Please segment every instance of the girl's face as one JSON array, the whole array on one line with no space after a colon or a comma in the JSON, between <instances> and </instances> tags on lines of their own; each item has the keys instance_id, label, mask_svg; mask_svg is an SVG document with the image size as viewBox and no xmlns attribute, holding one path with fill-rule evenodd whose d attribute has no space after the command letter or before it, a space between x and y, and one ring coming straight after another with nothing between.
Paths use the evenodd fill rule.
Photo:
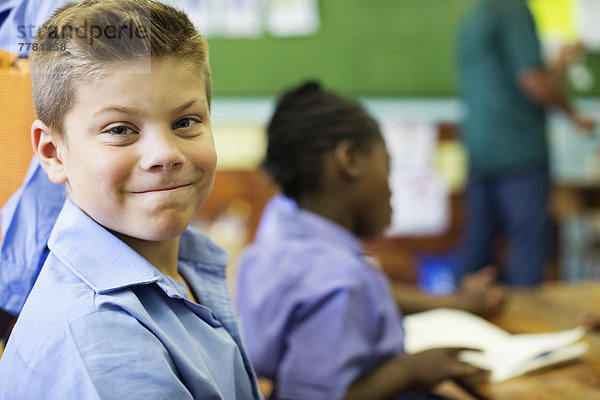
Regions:
<instances>
[{"instance_id":1,"label":"girl's face","mask_svg":"<svg viewBox=\"0 0 600 400\"><path fill-rule=\"evenodd\" d=\"M391 191L388 178L390 165L390 158L383 139L373 144L371 149L364 155L363 170L358 182L359 188L357 192L355 220L353 232L359 237L368 238L376 237L382 234L390 222L391 214L391 206L390 201L391 195Z\"/></svg>"}]
</instances>

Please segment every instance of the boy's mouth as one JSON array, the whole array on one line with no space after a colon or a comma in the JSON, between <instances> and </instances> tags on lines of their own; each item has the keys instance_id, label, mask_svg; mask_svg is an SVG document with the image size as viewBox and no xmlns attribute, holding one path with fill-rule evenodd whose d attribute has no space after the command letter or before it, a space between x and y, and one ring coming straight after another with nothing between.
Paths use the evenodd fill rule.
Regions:
<instances>
[{"instance_id":1,"label":"boy's mouth","mask_svg":"<svg viewBox=\"0 0 600 400\"><path fill-rule=\"evenodd\" d=\"M138 191L133 191L130 193L137 194L156 193L173 191L191 186L194 182L190 183L178 185L152 188Z\"/></svg>"}]
</instances>

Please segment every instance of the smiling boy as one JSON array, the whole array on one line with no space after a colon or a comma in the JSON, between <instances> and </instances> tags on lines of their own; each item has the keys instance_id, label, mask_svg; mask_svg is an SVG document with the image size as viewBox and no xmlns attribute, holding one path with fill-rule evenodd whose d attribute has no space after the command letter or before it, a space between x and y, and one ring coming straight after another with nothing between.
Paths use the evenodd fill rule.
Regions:
<instances>
[{"instance_id":1,"label":"smiling boy","mask_svg":"<svg viewBox=\"0 0 600 400\"><path fill-rule=\"evenodd\" d=\"M211 87L207 44L182 12L150 0L91 0L65 5L38 31L35 42L50 50L33 52L31 58L33 94L38 119L32 124L32 140L37 157L53 183L65 183L69 195L48 241L49 255L13 331L0 364L0 399L250 399L259 398L251 366L243 349L225 278L226 254L203 235L187 227L212 190L216 160L209 113ZM142 34L121 37L96 33L113 32L125 21ZM85 34L58 36L51 34L66 26L85 27Z\"/></svg>"}]
</instances>

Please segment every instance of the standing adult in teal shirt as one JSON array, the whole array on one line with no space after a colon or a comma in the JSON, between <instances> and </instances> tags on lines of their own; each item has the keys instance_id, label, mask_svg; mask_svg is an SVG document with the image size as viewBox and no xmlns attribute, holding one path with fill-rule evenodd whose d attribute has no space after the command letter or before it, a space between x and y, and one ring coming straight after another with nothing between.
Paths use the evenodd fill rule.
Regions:
<instances>
[{"instance_id":1,"label":"standing adult in teal shirt","mask_svg":"<svg viewBox=\"0 0 600 400\"><path fill-rule=\"evenodd\" d=\"M577 114L572 108L562 87L562 73L569 58L566 51L554 67L548 67L544 64L534 21L525 0L477 0L463 21L459 38L459 66L463 98L468 110L463 128L463 136L469 159L469 183L467 191L467 204L468 214L465 241L457 273L459 277L493 263L495 240L501 232L509 238L510 252L509 264L502 275L506 283L513 285L534 285L542 282L549 246L549 216L548 210L550 182L548 167L548 145L545 132L546 127L545 114L547 107L554 107L563 111L580 129L593 130L593 122Z\"/></svg>"}]
</instances>

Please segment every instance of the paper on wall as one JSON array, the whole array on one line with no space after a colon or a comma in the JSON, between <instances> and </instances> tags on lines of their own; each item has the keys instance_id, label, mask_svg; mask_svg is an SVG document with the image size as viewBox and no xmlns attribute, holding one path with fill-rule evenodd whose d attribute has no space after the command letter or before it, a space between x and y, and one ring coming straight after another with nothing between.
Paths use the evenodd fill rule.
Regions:
<instances>
[{"instance_id":1,"label":"paper on wall","mask_svg":"<svg viewBox=\"0 0 600 400\"><path fill-rule=\"evenodd\" d=\"M221 0L224 4L224 19L222 35L227 37L248 38L256 38L262 34L261 5L259 0Z\"/></svg>"},{"instance_id":2,"label":"paper on wall","mask_svg":"<svg viewBox=\"0 0 600 400\"><path fill-rule=\"evenodd\" d=\"M175 6L185 11L191 21L202 35L208 37L220 34L222 29L224 12L222 0L168 0Z\"/></svg>"},{"instance_id":3,"label":"paper on wall","mask_svg":"<svg viewBox=\"0 0 600 400\"><path fill-rule=\"evenodd\" d=\"M449 224L448 188L443 178L433 169L421 170L395 171L390 177L390 184L392 191L392 214L391 223L386 233L390 236L406 235L411 236L420 236L440 234L446 230Z\"/></svg>"},{"instance_id":4,"label":"paper on wall","mask_svg":"<svg viewBox=\"0 0 600 400\"><path fill-rule=\"evenodd\" d=\"M381 127L391 159L390 184L392 191L392 219L387 235L433 235L441 233L447 228L449 220L448 186L443 178L435 169L437 142L437 126L429 121L389 121L383 123Z\"/></svg>"},{"instance_id":5,"label":"paper on wall","mask_svg":"<svg viewBox=\"0 0 600 400\"><path fill-rule=\"evenodd\" d=\"M392 159L392 169L416 169L423 168L428 169L433 167L434 163L437 143L438 139L437 128L435 124L424 120L415 120L411 121L389 121L381 123L381 129Z\"/></svg>"},{"instance_id":6,"label":"paper on wall","mask_svg":"<svg viewBox=\"0 0 600 400\"><path fill-rule=\"evenodd\" d=\"M576 38L576 30L573 16L574 14L574 0L530 0L527 2L535 20L537 29L544 40L548 40L558 41L564 44L565 43L573 42Z\"/></svg>"},{"instance_id":7,"label":"paper on wall","mask_svg":"<svg viewBox=\"0 0 600 400\"><path fill-rule=\"evenodd\" d=\"M575 3L575 23L580 39L588 50L600 51L600 24L597 22L600 17L600 1L596 0L577 0Z\"/></svg>"},{"instance_id":8,"label":"paper on wall","mask_svg":"<svg viewBox=\"0 0 600 400\"><path fill-rule=\"evenodd\" d=\"M290 36L306 36L314 34L318 29L320 25L320 18L318 0L269 0L267 14L267 23L268 29L272 35L281 37Z\"/></svg>"},{"instance_id":9,"label":"paper on wall","mask_svg":"<svg viewBox=\"0 0 600 400\"><path fill-rule=\"evenodd\" d=\"M257 38L263 33L263 24L261 12L261 0L164 0L168 3L185 11L188 16L200 33L207 37L214 37Z\"/></svg>"}]
</instances>

